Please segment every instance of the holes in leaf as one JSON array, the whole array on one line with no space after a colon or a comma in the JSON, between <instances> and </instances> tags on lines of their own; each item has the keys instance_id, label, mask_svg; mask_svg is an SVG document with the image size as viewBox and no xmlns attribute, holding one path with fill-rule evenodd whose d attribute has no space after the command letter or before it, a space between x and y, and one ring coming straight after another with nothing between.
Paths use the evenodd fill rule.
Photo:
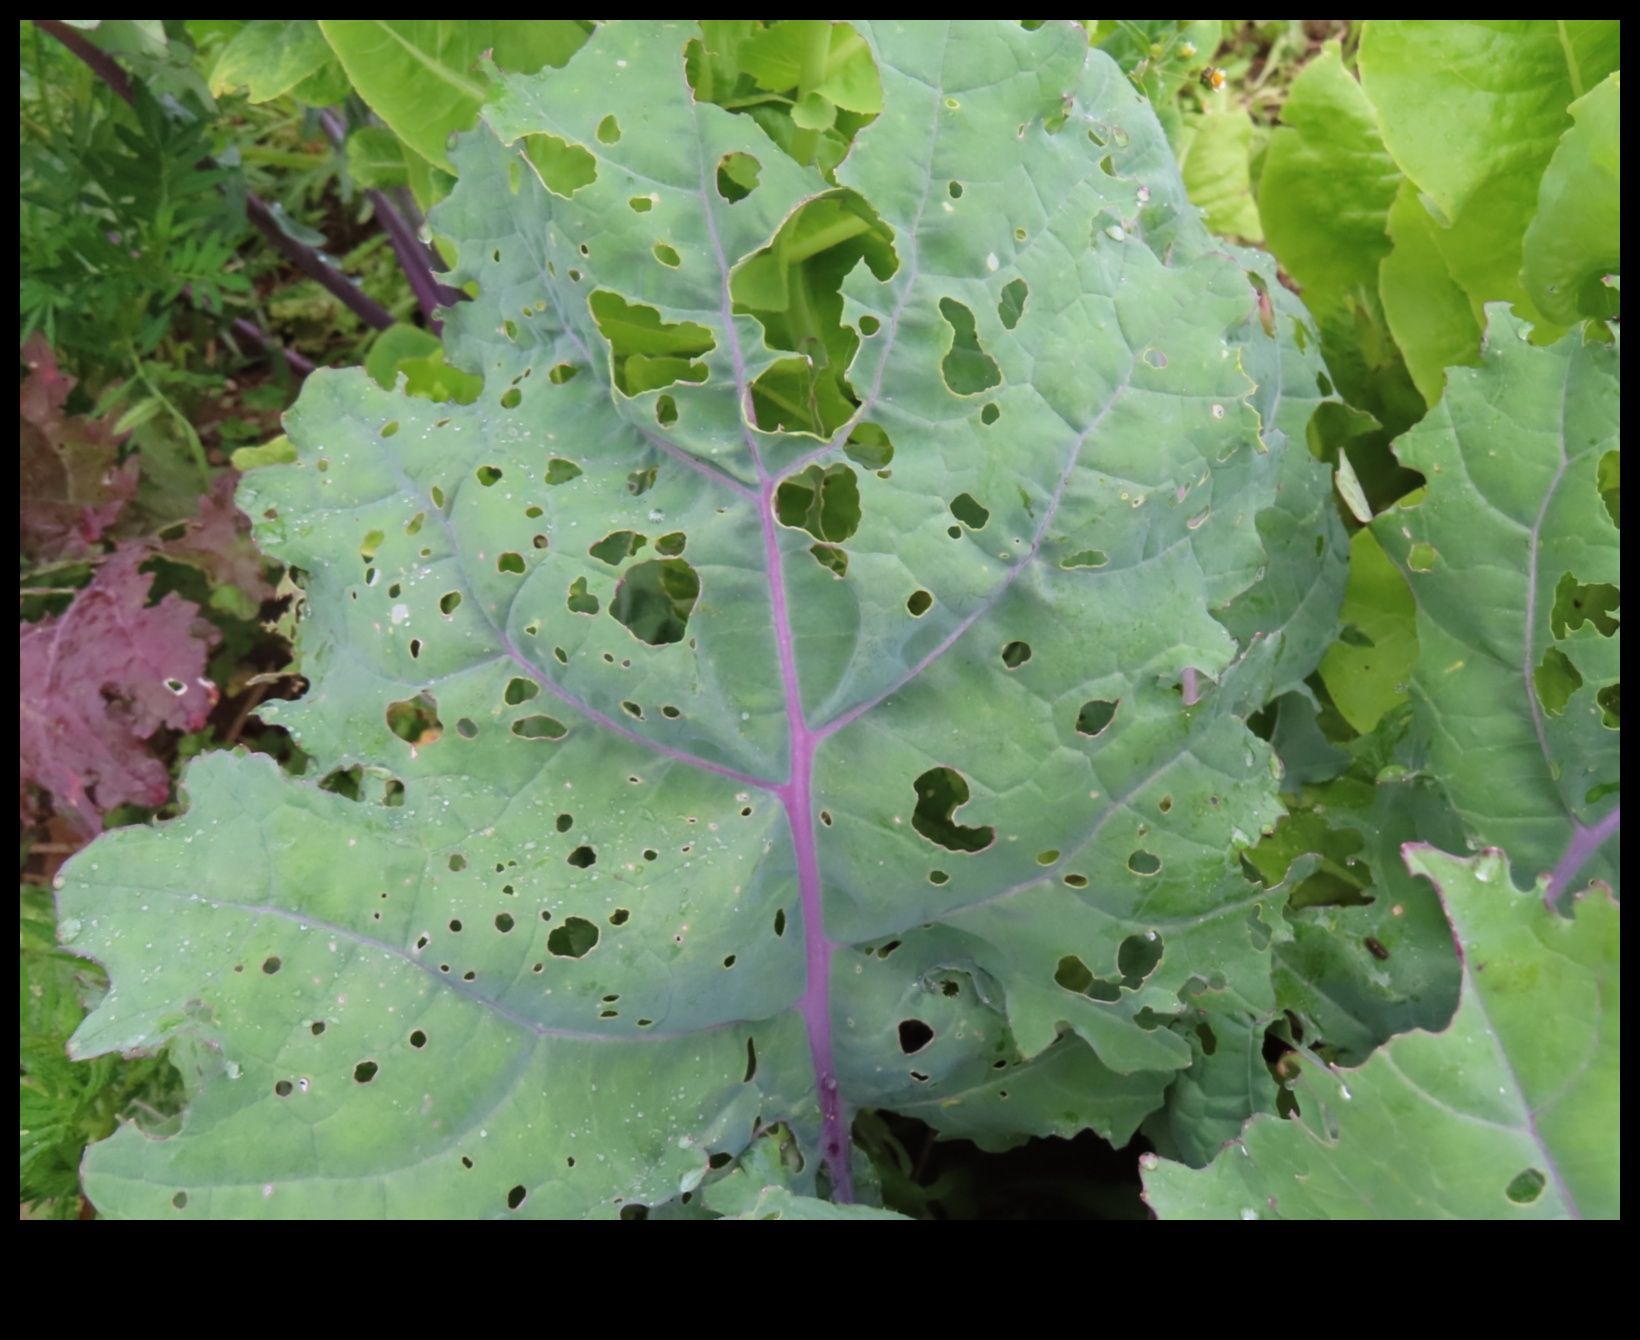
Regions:
<instances>
[{"instance_id":1,"label":"holes in leaf","mask_svg":"<svg viewBox=\"0 0 1640 1340\"><path fill-rule=\"evenodd\" d=\"M492 486L503 478L503 470L490 465L480 466L474 473L480 485L487 488Z\"/></svg>"},{"instance_id":2,"label":"holes in leaf","mask_svg":"<svg viewBox=\"0 0 1640 1340\"><path fill-rule=\"evenodd\" d=\"M1597 487L1608 514L1614 526L1620 527L1620 453L1608 450L1601 458L1597 470Z\"/></svg>"},{"instance_id":3,"label":"holes in leaf","mask_svg":"<svg viewBox=\"0 0 1640 1340\"><path fill-rule=\"evenodd\" d=\"M1408 553L1408 567L1415 572L1428 572L1434 570L1438 557L1438 551L1432 546L1426 543L1417 543L1412 545Z\"/></svg>"},{"instance_id":4,"label":"holes in leaf","mask_svg":"<svg viewBox=\"0 0 1640 1340\"><path fill-rule=\"evenodd\" d=\"M554 718L543 714L538 714L522 718L514 723L511 728L512 734L523 739L555 741L564 737L568 732L567 727Z\"/></svg>"},{"instance_id":5,"label":"holes in leaf","mask_svg":"<svg viewBox=\"0 0 1640 1340\"><path fill-rule=\"evenodd\" d=\"M778 909L774 917L773 926L774 932L777 937L783 937L786 929L787 921L786 914L784 909Z\"/></svg>"},{"instance_id":6,"label":"holes in leaf","mask_svg":"<svg viewBox=\"0 0 1640 1340\"><path fill-rule=\"evenodd\" d=\"M1016 669L1030 661L1034 652L1027 642L1017 640L1008 643L1001 649L1001 658L1006 668L1011 671Z\"/></svg>"},{"instance_id":7,"label":"holes in leaf","mask_svg":"<svg viewBox=\"0 0 1640 1340\"><path fill-rule=\"evenodd\" d=\"M655 412L657 424L662 427L671 427L677 422L678 414L676 403L673 397L667 394L663 394L656 399Z\"/></svg>"},{"instance_id":8,"label":"holes in leaf","mask_svg":"<svg viewBox=\"0 0 1640 1340\"><path fill-rule=\"evenodd\" d=\"M353 1075L355 1082L362 1084L367 1084L373 1081L379 1070L379 1066L373 1061L364 1061L356 1065Z\"/></svg>"},{"instance_id":9,"label":"holes in leaf","mask_svg":"<svg viewBox=\"0 0 1640 1340\"><path fill-rule=\"evenodd\" d=\"M913 617L920 617L927 612L934 602L932 595L928 591L919 589L912 594L906 601L906 608Z\"/></svg>"},{"instance_id":10,"label":"holes in leaf","mask_svg":"<svg viewBox=\"0 0 1640 1340\"><path fill-rule=\"evenodd\" d=\"M872 337L881 329L881 323L879 319L869 314L865 314L859 320L858 329L862 337Z\"/></svg>"},{"instance_id":11,"label":"holes in leaf","mask_svg":"<svg viewBox=\"0 0 1640 1340\"><path fill-rule=\"evenodd\" d=\"M642 547L647 541L647 536L628 530L613 531L589 547L589 555L611 566L618 566Z\"/></svg>"},{"instance_id":12,"label":"holes in leaf","mask_svg":"<svg viewBox=\"0 0 1640 1340\"><path fill-rule=\"evenodd\" d=\"M454 591L443 594L438 603L441 614L446 618L450 618L463 601L461 593Z\"/></svg>"},{"instance_id":13,"label":"holes in leaf","mask_svg":"<svg viewBox=\"0 0 1640 1340\"><path fill-rule=\"evenodd\" d=\"M572 815L567 813L560 813L557 817L555 823L556 830L561 833L567 833L574 827L574 819Z\"/></svg>"},{"instance_id":14,"label":"holes in leaf","mask_svg":"<svg viewBox=\"0 0 1640 1340\"><path fill-rule=\"evenodd\" d=\"M928 883L938 886L943 886L949 882L950 877L947 872L940 870L930 870L928 877Z\"/></svg>"},{"instance_id":15,"label":"holes in leaf","mask_svg":"<svg viewBox=\"0 0 1640 1340\"><path fill-rule=\"evenodd\" d=\"M759 185L761 162L751 155L743 152L732 152L720 158L716 172L716 187L718 194L730 204L734 204L746 198Z\"/></svg>"},{"instance_id":16,"label":"holes in leaf","mask_svg":"<svg viewBox=\"0 0 1640 1340\"><path fill-rule=\"evenodd\" d=\"M409 650L410 654L413 659L419 659L423 644L421 639L417 638L410 641L409 646Z\"/></svg>"},{"instance_id":17,"label":"holes in leaf","mask_svg":"<svg viewBox=\"0 0 1640 1340\"><path fill-rule=\"evenodd\" d=\"M612 113L601 119L596 131L596 137L601 144L612 145L621 140L622 132L617 119Z\"/></svg>"},{"instance_id":18,"label":"holes in leaf","mask_svg":"<svg viewBox=\"0 0 1640 1340\"><path fill-rule=\"evenodd\" d=\"M398 420L390 420L380 429L380 436L385 439L393 437L400 429L400 424Z\"/></svg>"},{"instance_id":19,"label":"holes in leaf","mask_svg":"<svg viewBox=\"0 0 1640 1340\"><path fill-rule=\"evenodd\" d=\"M1620 588L1609 584L1580 585L1570 573L1565 573L1557 585L1550 621L1553 636L1560 640L1587 622L1592 624L1603 637L1611 637L1618 631L1621 621L1612 615L1621 605Z\"/></svg>"},{"instance_id":20,"label":"holes in leaf","mask_svg":"<svg viewBox=\"0 0 1640 1340\"><path fill-rule=\"evenodd\" d=\"M568 608L571 612L584 615L596 615L601 607L600 601L588 592L586 577L575 578L569 587L566 602Z\"/></svg>"},{"instance_id":21,"label":"holes in leaf","mask_svg":"<svg viewBox=\"0 0 1640 1340\"><path fill-rule=\"evenodd\" d=\"M553 194L567 198L597 179L596 157L585 148L544 132L527 134L522 137L521 154L542 184Z\"/></svg>"},{"instance_id":22,"label":"holes in leaf","mask_svg":"<svg viewBox=\"0 0 1640 1340\"><path fill-rule=\"evenodd\" d=\"M1534 1168L1527 1168L1515 1176L1506 1187L1505 1194L1512 1203L1524 1205L1535 1203L1540 1197L1548 1182L1544 1173Z\"/></svg>"},{"instance_id":23,"label":"holes in leaf","mask_svg":"<svg viewBox=\"0 0 1640 1340\"><path fill-rule=\"evenodd\" d=\"M1620 729L1620 701L1621 687L1620 683L1606 686L1597 692L1595 698L1596 704L1602 709L1602 724L1605 728L1615 730Z\"/></svg>"},{"instance_id":24,"label":"holes in leaf","mask_svg":"<svg viewBox=\"0 0 1640 1340\"><path fill-rule=\"evenodd\" d=\"M658 538L655 542L655 550L663 557L677 557L683 553L687 544L687 535L683 532L671 532Z\"/></svg>"},{"instance_id":25,"label":"holes in leaf","mask_svg":"<svg viewBox=\"0 0 1640 1340\"><path fill-rule=\"evenodd\" d=\"M522 393L518 388L513 387L504 392L500 399L500 406L505 409L512 409L518 407L522 401Z\"/></svg>"},{"instance_id":26,"label":"holes in leaf","mask_svg":"<svg viewBox=\"0 0 1640 1340\"><path fill-rule=\"evenodd\" d=\"M1103 1003L1118 1002L1122 990L1137 991L1161 960L1165 942L1153 933L1126 937L1118 948L1117 968L1121 978L1115 980L1095 976L1080 957L1073 955L1062 957L1057 966L1054 980L1061 988Z\"/></svg>"},{"instance_id":27,"label":"holes in leaf","mask_svg":"<svg viewBox=\"0 0 1640 1340\"><path fill-rule=\"evenodd\" d=\"M630 911L625 908L616 908L608 917L609 923L613 926L618 927L627 923L630 918Z\"/></svg>"},{"instance_id":28,"label":"holes in leaf","mask_svg":"<svg viewBox=\"0 0 1640 1340\"><path fill-rule=\"evenodd\" d=\"M1056 863L1060 858L1061 853L1056 849L1048 849L1038 853L1035 861L1042 866L1050 866Z\"/></svg>"},{"instance_id":29,"label":"holes in leaf","mask_svg":"<svg viewBox=\"0 0 1640 1340\"><path fill-rule=\"evenodd\" d=\"M662 264L670 268L678 268L681 264L681 258L678 252L667 243L657 241L652 248L655 258Z\"/></svg>"},{"instance_id":30,"label":"holes in leaf","mask_svg":"<svg viewBox=\"0 0 1640 1340\"><path fill-rule=\"evenodd\" d=\"M615 383L628 397L681 382L698 383L707 380L707 365L695 360L717 347L709 329L694 322L664 322L656 308L630 303L610 290L597 290L589 297L589 307L602 336L610 343Z\"/></svg>"},{"instance_id":31,"label":"holes in leaf","mask_svg":"<svg viewBox=\"0 0 1640 1340\"><path fill-rule=\"evenodd\" d=\"M630 494L635 497L641 496L653 488L657 477L657 467L651 466L629 473L627 480L627 487Z\"/></svg>"},{"instance_id":32,"label":"holes in leaf","mask_svg":"<svg viewBox=\"0 0 1640 1340\"><path fill-rule=\"evenodd\" d=\"M288 1097L294 1090L294 1086L289 1080L281 1080L275 1083L274 1090L277 1097L284 1098Z\"/></svg>"},{"instance_id":33,"label":"holes in leaf","mask_svg":"<svg viewBox=\"0 0 1640 1340\"><path fill-rule=\"evenodd\" d=\"M917 1053L927 1046L934 1039L934 1030L925 1022L914 1017L899 1022L897 1029L899 1047L903 1054L910 1055Z\"/></svg>"},{"instance_id":34,"label":"holes in leaf","mask_svg":"<svg viewBox=\"0 0 1640 1340\"><path fill-rule=\"evenodd\" d=\"M468 864L464 856L458 852L450 856L447 861L448 869L452 872L459 872L465 870Z\"/></svg>"},{"instance_id":35,"label":"holes in leaf","mask_svg":"<svg viewBox=\"0 0 1640 1340\"><path fill-rule=\"evenodd\" d=\"M526 571L524 558L516 552L507 551L498 556L497 563L497 571L504 574L521 575Z\"/></svg>"},{"instance_id":36,"label":"holes in leaf","mask_svg":"<svg viewBox=\"0 0 1640 1340\"><path fill-rule=\"evenodd\" d=\"M521 1185L516 1185L508 1191L506 1198L506 1204L509 1211L520 1209L527 1197L527 1192L525 1187Z\"/></svg>"},{"instance_id":37,"label":"holes in leaf","mask_svg":"<svg viewBox=\"0 0 1640 1340\"><path fill-rule=\"evenodd\" d=\"M994 403L987 403L981 410L980 418L983 425L989 426L995 423L1000 417L1000 408Z\"/></svg>"},{"instance_id":38,"label":"holes in leaf","mask_svg":"<svg viewBox=\"0 0 1640 1340\"><path fill-rule=\"evenodd\" d=\"M1062 878L1062 882L1069 887L1080 889L1087 887L1089 882L1086 876L1079 873L1066 873Z\"/></svg>"},{"instance_id":39,"label":"holes in leaf","mask_svg":"<svg viewBox=\"0 0 1640 1340\"><path fill-rule=\"evenodd\" d=\"M580 367L567 363L559 363L549 370L548 378L553 385L562 385L572 380L579 374ZM555 458L552 464L557 465L570 463L560 461ZM563 482L549 478L548 483ZM571 477L580 473L579 469L575 469Z\"/></svg>"},{"instance_id":40,"label":"holes in leaf","mask_svg":"<svg viewBox=\"0 0 1640 1340\"><path fill-rule=\"evenodd\" d=\"M968 802L971 794L968 783L958 772L948 767L936 767L921 774L913 784L917 800L912 820L915 831L942 848L955 852L974 853L991 846L995 838L994 827L967 827L954 821L955 812Z\"/></svg>"},{"instance_id":41,"label":"holes in leaf","mask_svg":"<svg viewBox=\"0 0 1640 1340\"><path fill-rule=\"evenodd\" d=\"M1089 700L1082 705L1078 714L1075 728L1078 733L1090 737L1097 737L1105 731L1113 720L1121 700Z\"/></svg>"},{"instance_id":42,"label":"holes in leaf","mask_svg":"<svg viewBox=\"0 0 1640 1340\"><path fill-rule=\"evenodd\" d=\"M548 535L538 533L532 537L532 547L538 550L544 550L548 548L550 543Z\"/></svg>"},{"instance_id":43,"label":"holes in leaf","mask_svg":"<svg viewBox=\"0 0 1640 1340\"><path fill-rule=\"evenodd\" d=\"M1005 285L998 306L998 316L1005 328L1009 330L1014 330L1024 311L1029 292L1028 284L1021 278L1016 278Z\"/></svg>"},{"instance_id":44,"label":"holes in leaf","mask_svg":"<svg viewBox=\"0 0 1640 1340\"><path fill-rule=\"evenodd\" d=\"M629 199L628 203L630 208L637 213L645 213L650 211L656 202L655 196L634 196Z\"/></svg>"},{"instance_id":45,"label":"holes in leaf","mask_svg":"<svg viewBox=\"0 0 1640 1340\"><path fill-rule=\"evenodd\" d=\"M430 744L440 738L443 726L437 715L435 698L424 692L411 699L392 702L387 706L385 714L386 723L394 735L413 746Z\"/></svg>"},{"instance_id":46,"label":"holes in leaf","mask_svg":"<svg viewBox=\"0 0 1640 1340\"><path fill-rule=\"evenodd\" d=\"M643 709L638 703L630 701L621 701L622 710L632 717L640 721L645 719Z\"/></svg>"},{"instance_id":47,"label":"holes in leaf","mask_svg":"<svg viewBox=\"0 0 1640 1340\"><path fill-rule=\"evenodd\" d=\"M1001 375L998 366L980 344L973 312L965 305L951 298L942 298L939 305L941 313L953 332L952 344L941 364L942 376L949 389L959 396L975 395L1001 384Z\"/></svg>"},{"instance_id":48,"label":"holes in leaf","mask_svg":"<svg viewBox=\"0 0 1640 1340\"><path fill-rule=\"evenodd\" d=\"M700 583L697 571L683 559L669 558L638 563L629 569L618 586L610 607L611 615L641 641L653 647L678 643L685 636L690 616L700 593Z\"/></svg>"},{"instance_id":49,"label":"holes in leaf","mask_svg":"<svg viewBox=\"0 0 1640 1340\"><path fill-rule=\"evenodd\" d=\"M777 488L775 500L776 516L782 525L805 530L820 541L834 543L846 541L857 531L861 517L857 474L849 466L839 464L828 467L811 465L799 474L783 481Z\"/></svg>"},{"instance_id":50,"label":"holes in leaf","mask_svg":"<svg viewBox=\"0 0 1640 1340\"><path fill-rule=\"evenodd\" d=\"M575 868L586 869L597 863L597 854L593 847L583 844L573 849L566 858L566 862Z\"/></svg>"},{"instance_id":51,"label":"holes in leaf","mask_svg":"<svg viewBox=\"0 0 1640 1340\"><path fill-rule=\"evenodd\" d=\"M755 1041L751 1038L747 1039L747 1063L743 1078L743 1082L749 1083L755 1076L757 1069L757 1059Z\"/></svg>"},{"instance_id":52,"label":"holes in leaf","mask_svg":"<svg viewBox=\"0 0 1640 1340\"><path fill-rule=\"evenodd\" d=\"M963 524L976 531L984 528L989 521L990 511L977 501L971 494L965 492L948 502L949 509Z\"/></svg>"},{"instance_id":53,"label":"holes in leaf","mask_svg":"<svg viewBox=\"0 0 1640 1340\"><path fill-rule=\"evenodd\" d=\"M1536 692L1544 711L1551 716L1562 716L1570 699L1584 683L1580 672L1558 647L1549 646L1540 663L1533 673L1533 681Z\"/></svg>"},{"instance_id":54,"label":"holes in leaf","mask_svg":"<svg viewBox=\"0 0 1640 1340\"><path fill-rule=\"evenodd\" d=\"M282 969L282 959L276 955L271 955L264 960L261 966L261 971L266 975L275 975Z\"/></svg>"},{"instance_id":55,"label":"holes in leaf","mask_svg":"<svg viewBox=\"0 0 1640 1340\"><path fill-rule=\"evenodd\" d=\"M1136 849L1130 855L1127 862L1127 868L1135 874L1146 877L1154 876L1162 870L1163 861L1153 853L1143 849Z\"/></svg>"},{"instance_id":56,"label":"holes in leaf","mask_svg":"<svg viewBox=\"0 0 1640 1340\"><path fill-rule=\"evenodd\" d=\"M548 951L551 955L562 958L582 958L597 945L600 933L595 924L579 916L571 916L549 934L547 942Z\"/></svg>"},{"instance_id":57,"label":"holes in leaf","mask_svg":"<svg viewBox=\"0 0 1640 1340\"><path fill-rule=\"evenodd\" d=\"M361 559L367 563L373 559L384 539L384 533L380 530L371 530L362 540L358 551Z\"/></svg>"},{"instance_id":58,"label":"holes in leaf","mask_svg":"<svg viewBox=\"0 0 1640 1340\"><path fill-rule=\"evenodd\" d=\"M893 460L894 448L886 431L879 425L869 422L861 422L855 426L843 448L846 455L855 463L878 474L880 478L888 478L891 472L884 468Z\"/></svg>"},{"instance_id":59,"label":"holes in leaf","mask_svg":"<svg viewBox=\"0 0 1640 1340\"><path fill-rule=\"evenodd\" d=\"M769 244L739 264L731 276L730 289L735 312L752 315L763 325L765 346L797 355L776 361L752 385L753 421L764 431L804 432L827 438L853 415L858 403L845 375L858 346L859 334L843 323L842 280L863 259L877 280L887 280L898 267L892 232L858 193L846 190L812 199L789 217Z\"/></svg>"},{"instance_id":60,"label":"holes in leaf","mask_svg":"<svg viewBox=\"0 0 1640 1340\"><path fill-rule=\"evenodd\" d=\"M1060 567L1068 570L1101 568L1108 563L1108 555L1103 550L1087 549L1068 556L1061 560Z\"/></svg>"}]
</instances>

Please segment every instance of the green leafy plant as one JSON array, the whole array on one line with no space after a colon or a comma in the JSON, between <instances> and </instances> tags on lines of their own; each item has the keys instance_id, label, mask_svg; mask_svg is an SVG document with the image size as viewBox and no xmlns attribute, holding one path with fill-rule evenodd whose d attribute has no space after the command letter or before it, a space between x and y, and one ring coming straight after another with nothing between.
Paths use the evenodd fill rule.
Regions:
<instances>
[{"instance_id":1,"label":"green leafy plant","mask_svg":"<svg viewBox=\"0 0 1640 1340\"><path fill-rule=\"evenodd\" d=\"M111 831L64 868L58 903L64 944L106 965L112 985L69 1044L74 1056L181 1047L191 1099L177 1130L125 1128L87 1154L86 1191L108 1215L858 1217L929 1208L884 1113L998 1150L1038 1135L1146 1136L1150 1199L1166 1213L1397 1213L1335 1195L1396 1105L1386 1071L1490 1048L1522 1072L1552 1038L1476 1017L1503 960L1475 925L1508 926L1507 961L1525 979L1548 946L1576 943L1579 991L1615 985L1616 907L1579 883L1616 874L1616 346L1576 335L1534 348L1517 318L1493 311L1485 356L1400 454L1427 486L1372 522L1378 587L1346 587L1360 486L1309 449L1349 416L1321 359L1324 337L1265 256L1214 239L1191 204L1162 124L1080 26L787 25L607 26L536 74L487 74L481 124L446 150L455 185L433 217L470 299L444 315L450 378L428 366L420 397L388 384L403 362L311 378L286 426L297 460L248 474L239 503L302 588L297 647L308 696L265 708L328 773L315 783L246 754L205 754L186 772L187 812L159 826ZM1533 1075L1505 1104L1514 1126L1429 1213L1605 1214L1615 1207L1613 1021L1594 1003L1565 1135L1529 1129L1549 1090ZM1341 685L1381 632L1409 684L1349 695ZM1504 847L1553 904L1515 892L1502 857L1442 854ZM1307 1200L1284 1189L1308 1158L1326 1173ZM1257 1154L1257 1177L1219 1149L1237 1139ZM1451 1119L1419 1097L1408 1130Z\"/></svg>"}]
</instances>

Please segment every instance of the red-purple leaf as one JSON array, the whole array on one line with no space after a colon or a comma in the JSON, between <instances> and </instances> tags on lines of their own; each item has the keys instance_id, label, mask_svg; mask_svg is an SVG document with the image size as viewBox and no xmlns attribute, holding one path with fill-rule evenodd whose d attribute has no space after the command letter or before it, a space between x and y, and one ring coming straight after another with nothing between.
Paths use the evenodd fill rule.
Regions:
<instances>
[{"instance_id":1,"label":"red-purple leaf","mask_svg":"<svg viewBox=\"0 0 1640 1340\"><path fill-rule=\"evenodd\" d=\"M100 830L104 812L123 803L162 804L170 791L167 769L142 744L163 726L183 731L199 729L217 700L217 689L205 676L207 653L219 636L194 605L172 592L152 607L146 604L152 578L139 569L151 555L144 546L129 544L117 548L65 613L20 628L20 782L23 818L32 818L34 788L50 792L60 813L91 833Z\"/></svg>"}]
</instances>

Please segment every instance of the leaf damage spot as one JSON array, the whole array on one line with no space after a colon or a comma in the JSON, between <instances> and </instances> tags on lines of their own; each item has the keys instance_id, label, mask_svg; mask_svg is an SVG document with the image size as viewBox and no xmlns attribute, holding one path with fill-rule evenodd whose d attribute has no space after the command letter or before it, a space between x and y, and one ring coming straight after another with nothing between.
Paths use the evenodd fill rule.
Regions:
<instances>
[{"instance_id":1,"label":"leaf damage spot","mask_svg":"<svg viewBox=\"0 0 1640 1340\"><path fill-rule=\"evenodd\" d=\"M1001 384L1001 373L995 361L981 346L973 313L967 306L947 296L939 301L940 312L952 331L952 342L941 364L942 376L949 390L960 396L973 396Z\"/></svg>"},{"instance_id":2,"label":"leaf damage spot","mask_svg":"<svg viewBox=\"0 0 1640 1340\"><path fill-rule=\"evenodd\" d=\"M783 526L805 530L817 540L832 544L842 543L855 534L862 518L857 473L847 465L837 464L824 468L815 464L780 483L775 494L775 514Z\"/></svg>"},{"instance_id":3,"label":"leaf damage spot","mask_svg":"<svg viewBox=\"0 0 1640 1340\"><path fill-rule=\"evenodd\" d=\"M1075 725L1077 733L1090 737L1098 737L1106 730L1115 716L1120 704L1120 700L1095 699L1084 702L1079 710Z\"/></svg>"},{"instance_id":4,"label":"leaf damage spot","mask_svg":"<svg viewBox=\"0 0 1640 1340\"><path fill-rule=\"evenodd\" d=\"M597 179L597 159L585 148L544 132L536 132L522 136L521 156L549 192L567 199Z\"/></svg>"},{"instance_id":5,"label":"leaf damage spot","mask_svg":"<svg viewBox=\"0 0 1640 1340\"><path fill-rule=\"evenodd\" d=\"M665 322L656 308L631 302L609 290L599 289L589 296L589 309L601 333L610 346L613 379L618 388L629 398L679 382L700 383L707 381L708 369L699 359L716 348L716 342L708 328L693 322Z\"/></svg>"},{"instance_id":6,"label":"leaf damage spot","mask_svg":"<svg viewBox=\"0 0 1640 1340\"><path fill-rule=\"evenodd\" d=\"M731 205L747 198L759 185L762 166L758 159L748 153L736 151L723 155L717 165L715 181L718 194Z\"/></svg>"},{"instance_id":7,"label":"leaf damage spot","mask_svg":"<svg viewBox=\"0 0 1640 1340\"><path fill-rule=\"evenodd\" d=\"M595 923L578 916L571 916L549 934L547 942L548 951L553 957L579 959L592 951L599 942L600 933Z\"/></svg>"},{"instance_id":8,"label":"leaf damage spot","mask_svg":"<svg viewBox=\"0 0 1640 1340\"><path fill-rule=\"evenodd\" d=\"M523 739L555 741L567 736L568 728L562 723L549 715L537 714L522 718L512 725L511 731L513 735Z\"/></svg>"},{"instance_id":9,"label":"leaf damage spot","mask_svg":"<svg viewBox=\"0 0 1640 1340\"><path fill-rule=\"evenodd\" d=\"M928 1046L934 1039L934 1031L925 1021L915 1018L908 1018L899 1022L897 1026L898 1041L901 1052L906 1055L916 1054Z\"/></svg>"},{"instance_id":10,"label":"leaf damage spot","mask_svg":"<svg viewBox=\"0 0 1640 1340\"><path fill-rule=\"evenodd\" d=\"M618 586L609 613L640 641L651 646L669 645L682 641L701 589L698 571L679 557L646 561L629 568Z\"/></svg>"},{"instance_id":11,"label":"leaf damage spot","mask_svg":"<svg viewBox=\"0 0 1640 1340\"><path fill-rule=\"evenodd\" d=\"M936 767L921 774L913 784L917 800L912 819L913 829L932 843L950 851L973 854L990 847L996 838L994 826L970 827L954 822L955 812L969 801L971 793L967 781L954 768Z\"/></svg>"},{"instance_id":12,"label":"leaf damage spot","mask_svg":"<svg viewBox=\"0 0 1640 1340\"><path fill-rule=\"evenodd\" d=\"M436 699L424 691L413 698L389 703L385 713L386 723L394 735L412 746L428 745L438 740L442 733L442 725L437 714Z\"/></svg>"}]
</instances>

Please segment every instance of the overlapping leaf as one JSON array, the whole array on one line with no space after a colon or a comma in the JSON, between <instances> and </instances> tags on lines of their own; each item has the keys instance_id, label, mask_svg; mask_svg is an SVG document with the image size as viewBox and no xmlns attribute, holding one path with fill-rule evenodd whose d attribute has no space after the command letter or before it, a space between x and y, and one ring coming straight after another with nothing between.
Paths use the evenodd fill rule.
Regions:
<instances>
[{"instance_id":1,"label":"overlapping leaf","mask_svg":"<svg viewBox=\"0 0 1640 1340\"><path fill-rule=\"evenodd\" d=\"M220 1060L174 1140L152 1143L130 1130L92 1151L87 1184L101 1209L126 1214L593 1214L686 1198L771 1123L789 1123L808 1153L783 1196L848 1191L847 1120L857 1105L891 1106L991 1144L1088 1127L1124 1139L1196 1056L1185 1036L1203 991L1253 1020L1272 1012L1273 893L1244 878L1235 855L1276 818L1274 760L1243 718L1310 672L1335 624L1343 547L1324 472L1300 448L1320 365L1294 338L1302 313L1265 271L1214 248L1191 211L1153 116L1078 27L865 26L883 106L829 182L786 157L755 124L692 96L682 28L604 26L562 71L506 81L482 128L453 151L461 183L436 220L478 293L446 326L452 361L486 378L475 404L438 406L378 388L362 374L316 375L288 423L300 462L250 475L240 497L267 548L302 574L304 698L278 714L325 768L365 767L382 790L354 803L251 758L206 757L188 773L189 812L160 830L119 832L72 864L61 899L79 949L108 963L114 988L76 1040L81 1055L184 1036ZM826 436L756 427L766 391L807 353L734 296L735 277L806 204L839 197L893 249L840 278L845 420Z\"/></svg>"},{"instance_id":2,"label":"overlapping leaf","mask_svg":"<svg viewBox=\"0 0 1640 1340\"><path fill-rule=\"evenodd\" d=\"M1618 353L1613 346L1568 337L1545 349L1527 343L1524 325L1495 304L1479 369L1451 369L1445 399L1396 448L1401 461L1425 474L1429 487L1379 518L1372 529L1408 580L1416 603L1420 660L1411 682L1417 712L1430 732L1429 762L1462 817L1473 846L1504 845L1516 865L1532 877L1552 870L1579 837L1614 817L1620 773L1620 541L1611 482L1619 449ZM1617 884L1617 843L1607 843L1582 874Z\"/></svg>"},{"instance_id":3,"label":"overlapping leaf","mask_svg":"<svg viewBox=\"0 0 1640 1340\"><path fill-rule=\"evenodd\" d=\"M1462 860L1426 846L1407 851L1409 869L1434 881L1456 932L1465 968L1461 1001L1449 1028L1404 1034L1355 1070L1334 1071L1295 1056L1297 1118L1259 1117L1204 1170L1151 1161L1145 1176L1147 1198L1164 1218L1615 1218L1620 1216L1619 1100L1620 1016L1619 913L1607 890L1595 888L1578 899L1573 920L1547 910L1539 890L1521 895L1512 886L1507 859L1495 850Z\"/></svg>"}]
</instances>

